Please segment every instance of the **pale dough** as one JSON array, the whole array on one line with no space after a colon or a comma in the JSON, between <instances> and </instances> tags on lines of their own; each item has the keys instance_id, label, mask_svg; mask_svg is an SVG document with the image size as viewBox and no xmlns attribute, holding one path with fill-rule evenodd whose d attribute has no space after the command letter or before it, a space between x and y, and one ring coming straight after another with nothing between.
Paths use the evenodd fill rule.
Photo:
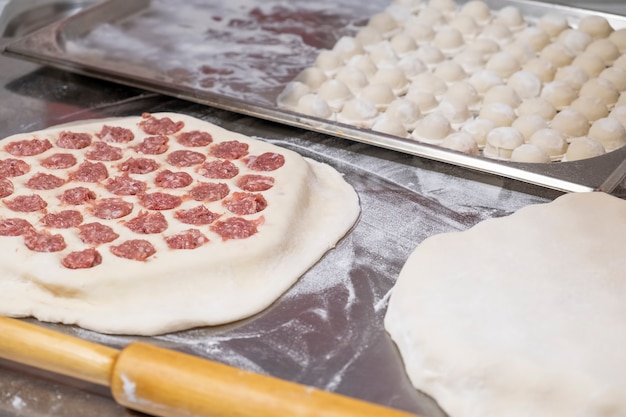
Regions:
<instances>
[{"instance_id":1,"label":"pale dough","mask_svg":"<svg viewBox=\"0 0 626 417\"><path fill-rule=\"evenodd\" d=\"M68 269L59 264L63 253L43 253L27 250L21 237L0 237L0 314L16 317L32 316L44 321L74 324L100 332L150 335L206 325L216 325L245 318L268 307L329 250L354 225L360 211L357 193L333 167L303 157L289 150L226 130L207 122L181 114L159 113L154 117L169 117L175 121L184 121L186 130L209 131L213 136L215 143L235 140L249 144L249 155L259 155L265 152L279 153L286 158L283 167L264 174L275 178L274 187L262 193L269 205L263 212L243 217L254 219L264 217L257 233L247 238L224 240L204 229L211 242L192 250L170 250L159 235L156 254L143 262L114 257L104 243L98 248L103 258L102 264L89 269ZM137 126L140 116L120 119L109 119L13 136L2 141L3 146L10 141L38 138L51 138L60 131L68 129L74 132L99 132L103 123L132 129L137 143L146 136ZM119 220L88 219L85 215L85 223L95 220L110 225L124 238L150 238L155 235L137 235L119 224ZM60 233L74 250L82 244L73 229L54 229L51 233ZM170 235L189 226L173 220L173 210L164 210L170 226L163 234ZM60 188L48 191L38 191L49 203L48 210L54 212ZM48 155L24 157L33 167L32 172L38 171L37 160ZM115 197L100 185L95 187L98 198ZM219 202L205 204L212 212L225 212ZM36 226L42 213L23 213ZM190 169L178 169L190 173L196 181L210 181ZM2 205L0 212L2 218L18 217ZM134 155L152 157L167 167L164 157L170 152L160 155ZM172 136L169 141L170 150L183 148ZM238 191L234 180L214 180L228 184L232 191ZM16 194L30 192L19 188L20 177L15 177ZM115 172L118 161L106 162L110 173ZM196 206L198 201L184 201L181 209ZM135 201L134 213L142 209ZM78 185L70 182L61 189ZM165 190L176 194L179 190Z\"/></svg>"},{"instance_id":2,"label":"pale dough","mask_svg":"<svg viewBox=\"0 0 626 417\"><path fill-rule=\"evenodd\" d=\"M393 290L384 325L398 347L413 385L433 397L450 417L519 417L622 416L626 415L626 271L624 248L626 236L626 201L598 192L563 195L550 203L529 206L507 217L487 220L466 231L436 235L422 242L407 261Z\"/></svg>"}]
</instances>

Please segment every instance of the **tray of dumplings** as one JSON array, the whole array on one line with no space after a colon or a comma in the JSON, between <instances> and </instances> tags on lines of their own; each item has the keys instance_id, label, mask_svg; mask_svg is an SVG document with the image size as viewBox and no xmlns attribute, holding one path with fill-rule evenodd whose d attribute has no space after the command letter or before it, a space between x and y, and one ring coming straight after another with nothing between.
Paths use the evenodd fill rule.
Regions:
<instances>
[{"instance_id":1,"label":"tray of dumplings","mask_svg":"<svg viewBox=\"0 0 626 417\"><path fill-rule=\"evenodd\" d=\"M277 1L242 0L235 2L192 0L182 3L171 0L107 0L5 45L4 53L72 71L289 125L564 191L585 191L599 189L610 192L626 174L626 17L534 1L518 0L377 0L365 3L357 0Z\"/></svg>"}]
</instances>

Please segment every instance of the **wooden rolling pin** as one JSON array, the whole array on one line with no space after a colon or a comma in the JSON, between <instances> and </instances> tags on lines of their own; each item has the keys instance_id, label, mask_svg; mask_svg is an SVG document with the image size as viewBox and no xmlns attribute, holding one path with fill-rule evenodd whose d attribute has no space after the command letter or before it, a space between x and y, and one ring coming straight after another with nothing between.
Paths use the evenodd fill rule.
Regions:
<instances>
[{"instance_id":1,"label":"wooden rolling pin","mask_svg":"<svg viewBox=\"0 0 626 417\"><path fill-rule=\"evenodd\" d=\"M138 342L130 344L121 351L10 318L0 317L0 357L16 362L109 387L115 400L123 406L156 416L259 417L416 417L411 414L271 377L260 375L189 355Z\"/></svg>"}]
</instances>

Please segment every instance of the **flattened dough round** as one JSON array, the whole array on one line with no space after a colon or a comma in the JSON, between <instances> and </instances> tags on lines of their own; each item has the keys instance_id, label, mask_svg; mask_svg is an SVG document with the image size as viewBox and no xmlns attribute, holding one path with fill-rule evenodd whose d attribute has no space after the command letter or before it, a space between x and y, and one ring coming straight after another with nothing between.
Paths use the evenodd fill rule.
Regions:
<instances>
[{"instance_id":1,"label":"flattened dough round","mask_svg":"<svg viewBox=\"0 0 626 417\"><path fill-rule=\"evenodd\" d=\"M464 232L442 234L426 239L409 258L393 291L384 325L398 347L413 385L433 397L451 417L511 417L626 416L626 257L624 252L626 239L626 201L598 192L563 195L550 203L528 206L508 217L487 220Z\"/></svg>"}]
</instances>

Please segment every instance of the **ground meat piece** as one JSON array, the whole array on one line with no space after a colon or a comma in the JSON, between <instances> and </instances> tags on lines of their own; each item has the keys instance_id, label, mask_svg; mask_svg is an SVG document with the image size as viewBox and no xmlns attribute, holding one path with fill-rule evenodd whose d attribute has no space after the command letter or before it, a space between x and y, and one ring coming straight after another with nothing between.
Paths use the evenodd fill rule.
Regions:
<instances>
[{"instance_id":1,"label":"ground meat piece","mask_svg":"<svg viewBox=\"0 0 626 417\"><path fill-rule=\"evenodd\" d=\"M161 135L159 136L150 136L145 138L142 143L138 145L134 148L137 152L145 154L154 155L162 154L166 152L169 148L167 144L170 139L166 136Z\"/></svg>"},{"instance_id":2,"label":"ground meat piece","mask_svg":"<svg viewBox=\"0 0 626 417\"><path fill-rule=\"evenodd\" d=\"M148 113L144 113L141 118L145 119L139 123L140 128L146 133L152 135L168 135L173 134L181 130L184 126L184 122L181 121L177 122L172 121L170 118L166 117L158 119Z\"/></svg>"},{"instance_id":3,"label":"ground meat piece","mask_svg":"<svg viewBox=\"0 0 626 417\"><path fill-rule=\"evenodd\" d=\"M212 212L202 205L200 205L191 209L183 210L179 210L174 213L174 217L178 220L185 224L200 225L205 225L210 224L220 217L220 215Z\"/></svg>"},{"instance_id":4,"label":"ground meat piece","mask_svg":"<svg viewBox=\"0 0 626 417\"><path fill-rule=\"evenodd\" d=\"M120 236L110 227L97 222L84 224L79 226L79 238L85 243L91 245L97 245L110 242L118 238Z\"/></svg>"},{"instance_id":5,"label":"ground meat piece","mask_svg":"<svg viewBox=\"0 0 626 417\"><path fill-rule=\"evenodd\" d=\"M134 139L134 135L132 131L126 128L114 126L104 125L103 126L100 132L96 134L97 137L106 142L122 143L126 143L131 141Z\"/></svg>"},{"instance_id":6,"label":"ground meat piece","mask_svg":"<svg viewBox=\"0 0 626 417\"><path fill-rule=\"evenodd\" d=\"M246 215L258 213L267 207L267 202L261 194L238 192L234 192L231 197L223 201L222 204L231 212L238 215Z\"/></svg>"},{"instance_id":7,"label":"ground meat piece","mask_svg":"<svg viewBox=\"0 0 626 417\"><path fill-rule=\"evenodd\" d=\"M201 246L210 240L205 236L197 229L188 229L177 234L165 238L166 243L170 249L195 249Z\"/></svg>"},{"instance_id":8,"label":"ground meat piece","mask_svg":"<svg viewBox=\"0 0 626 417\"><path fill-rule=\"evenodd\" d=\"M229 179L234 177L238 175L239 171L238 167L231 162L227 160L216 160L209 162L207 162L198 167L197 172L201 175L208 178L217 179Z\"/></svg>"},{"instance_id":9,"label":"ground meat piece","mask_svg":"<svg viewBox=\"0 0 626 417\"><path fill-rule=\"evenodd\" d=\"M75 210L65 210L58 213L49 213L44 216L41 221L46 227L57 228L67 228L76 227L80 225L83 221L83 216L79 211Z\"/></svg>"},{"instance_id":10,"label":"ground meat piece","mask_svg":"<svg viewBox=\"0 0 626 417\"><path fill-rule=\"evenodd\" d=\"M210 152L214 157L226 159L238 159L248 154L248 149L250 145L234 140L232 141L228 141L216 144L211 147Z\"/></svg>"},{"instance_id":11,"label":"ground meat piece","mask_svg":"<svg viewBox=\"0 0 626 417\"><path fill-rule=\"evenodd\" d=\"M141 211L137 216L126 223L125 226L136 233L143 234L151 234L160 233L166 230L168 226L167 221L161 212L145 212Z\"/></svg>"},{"instance_id":12,"label":"ground meat piece","mask_svg":"<svg viewBox=\"0 0 626 417\"><path fill-rule=\"evenodd\" d=\"M165 170L158 173L155 179L155 184L160 187L173 189L178 188L183 188L189 185L193 182L193 178L189 174L185 172L173 172L169 170Z\"/></svg>"},{"instance_id":13,"label":"ground meat piece","mask_svg":"<svg viewBox=\"0 0 626 417\"><path fill-rule=\"evenodd\" d=\"M35 190L49 190L60 187L65 184L65 180L54 175L50 174L41 173L37 173L30 178L26 183L26 187Z\"/></svg>"},{"instance_id":14,"label":"ground meat piece","mask_svg":"<svg viewBox=\"0 0 626 417\"><path fill-rule=\"evenodd\" d=\"M110 247L110 252L116 256L127 259L140 261L144 261L156 252L156 250L152 244L145 240L138 239L136 240L130 240L125 242L120 245Z\"/></svg>"},{"instance_id":15,"label":"ground meat piece","mask_svg":"<svg viewBox=\"0 0 626 417\"><path fill-rule=\"evenodd\" d=\"M146 182L137 180L126 175L110 178L104 187L110 192L117 195L134 195L143 194L147 188Z\"/></svg>"},{"instance_id":16,"label":"ground meat piece","mask_svg":"<svg viewBox=\"0 0 626 417\"><path fill-rule=\"evenodd\" d=\"M56 142L56 145L62 148L69 149L81 149L85 148L91 144L91 135L86 133L75 133L66 131L60 132L60 134Z\"/></svg>"},{"instance_id":17,"label":"ground meat piece","mask_svg":"<svg viewBox=\"0 0 626 417\"><path fill-rule=\"evenodd\" d=\"M160 165L157 161L147 158L130 158L119 165L120 171L125 172L132 174L144 174L152 172L158 169Z\"/></svg>"},{"instance_id":18,"label":"ground meat piece","mask_svg":"<svg viewBox=\"0 0 626 417\"><path fill-rule=\"evenodd\" d=\"M198 165L202 163L206 160L206 156L202 153L186 150L179 150L173 152L168 155L166 159L168 163L174 166L179 167L188 167Z\"/></svg>"},{"instance_id":19,"label":"ground meat piece","mask_svg":"<svg viewBox=\"0 0 626 417\"><path fill-rule=\"evenodd\" d=\"M216 233L222 237L222 240L235 239L241 239L249 237L258 232L257 226L262 223L262 219L254 220L248 220L237 217L229 218L223 221L218 221L210 226L210 230Z\"/></svg>"},{"instance_id":20,"label":"ground meat piece","mask_svg":"<svg viewBox=\"0 0 626 417\"><path fill-rule=\"evenodd\" d=\"M117 219L125 216L131 213L133 208L133 204L118 198L107 198L99 201L92 207L92 212L94 216L104 220Z\"/></svg>"},{"instance_id":21,"label":"ground meat piece","mask_svg":"<svg viewBox=\"0 0 626 417\"><path fill-rule=\"evenodd\" d=\"M27 248L36 252L59 252L66 248L66 244L62 235L58 234L53 235L45 231L41 232L34 232L24 235L24 242Z\"/></svg>"},{"instance_id":22,"label":"ground meat piece","mask_svg":"<svg viewBox=\"0 0 626 417\"><path fill-rule=\"evenodd\" d=\"M3 200L4 204L10 209L17 212L32 212L44 209L47 205L46 201L43 200L39 195L33 194L34 195L22 196L18 196L10 200Z\"/></svg>"},{"instance_id":23,"label":"ground meat piece","mask_svg":"<svg viewBox=\"0 0 626 417\"><path fill-rule=\"evenodd\" d=\"M51 169L66 169L74 166L77 162L76 158L72 154L66 153L56 153L44 159L40 163L40 165L46 168Z\"/></svg>"},{"instance_id":24,"label":"ground meat piece","mask_svg":"<svg viewBox=\"0 0 626 417\"><path fill-rule=\"evenodd\" d=\"M190 195L194 200L199 201L205 201L209 202L216 201L220 200L224 198L228 195L230 191L228 185L223 183L201 183L196 186L190 191Z\"/></svg>"},{"instance_id":25,"label":"ground meat piece","mask_svg":"<svg viewBox=\"0 0 626 417\"><path fill-rule=\"evenodd\" d=\"M5 146L5 150L9 153L15 156L32 156L40 154L53 147L48 139L32 139L30 140L24 140L12 142Z\"/></svg>"},{"instance_id":26,"label":"ground meat piece","mask_svg":"<svg viewBox=\"0 0 626 417\"><path fill-rule=\"evenodd\" d=\"M4 160L0 160L0 177L4 178L9 177L17 177L25 174L30 171L30 165L24 161L17 159L9 158Z\"/></svg>"},{"instance_id":27,"label":"ground meat piece","mask_svg":"<svg viewBox=\"0 0 626 417\"><path fill-rule=\"evenodd\" d=\"M167 210L175 208L182 204L182 198L178 196L167 194L168 193L154 192L156 193L145 194L140 197L140 201L141 205L150 210Z\"/></svg>"},{"instance_id":28,"label":"ground meat piece","mask_svg":"<svg viewBox=\"0 0 626 417\"><path fill-rule=\"evenodd\" d=\"M177 136L177 141L181 144L188 147L199 147L208 145L212 143L213 139L210 133L201 131L192 131L188 132L183 132Z\"/></svg>"},{"instance_id":29,"label":"ground meat piece","mask_svg":"<svg viewBox=\"0 0 626 417\"><path fill-rule=\"evenodd\" d=\"M257 156L251 156L247 159L246 163L247 167L255 171L272 171L277 169L283 166L285 162L285 159L283 155L276 153L267 152Z\"/></svg>"},{"instance_id":30,"label":"ground meat piece","mask_svg":"<svg viewBox=\"0 0 626 417\"><path fill-rule=\"evenodd\" d=\"M108 178L108 172L106 166L101 162L97 162L93 163L88 161L84 161L79 165L78 169L70 174L70 179L77 181L94 183L102 181Z\"/></svg>"},{"instance_id":31,"label":"ground meat piece","mask_svg":"<svg viewBox=\"0 0 626 417\"><path fill-rule=\"evenodd\" d=\"M75 251L68 254L62 261L62 265L67 268L72 269L82 269L91 268L101 264L102 260L101 254L96 250L92 248L89 248L82 251Z\"/></svg>"},{"instance_id":32,"label":"ground meat piece","mask_svg":"<svg viewBox=\"0 0 626 417\"><path fill-rule=\"evenodd\" d=\"M27 221L23 219L17 218L9 218L0 220L0 236L20 236L35 231L35 228Z\"/></svg>"},{"instance_id":33,"label":"ground meat piece","mask_svg":"<svg viewBox=\"0 0 626 417\"><path fill-rule=\"evenodd\" d=\"M121 148L109 145L107 143L100 141L94 143L91 150L86 153L86 158L91 160L104 161L113 161L121 159L123 155L123 151Z\"/></svg>"},{"instance_id":34,"label":"ground meat piece","mask_svg":"<svg viewBox=\"0 0 626 417\"><path fill-rule=\"evenodd\" d=\"M0 178L0 198L4 198L10 196L14 191L14 186L12 182L8 179L6 178Z\"/></svg>"},{"instance_id":35,"label":"ground meat piece","mask_svg":"<svg viewBox=\"0 0 626 417\"><path fill-rule=\"evenodd\" d=\"M96 199L96 194L92 191L85 187L76 187L69 189L65 190L62 195L58 196L58 197L63 203L71 205L80 205L85 203Z\"/></svg>"},{"instance_id":36,"label":"ground meat piece","mask_svg":"<svg viewBox=\"0 0 626 417\"><path fill-rule=\"evenodd\" d=\"M244 175L238 178L236 183L238 187L246 191L254 192L258 192L265 191L273 187L275 181L273 177L251 174L247 174L249 175Z\"/></svg>"}]
</instances>

